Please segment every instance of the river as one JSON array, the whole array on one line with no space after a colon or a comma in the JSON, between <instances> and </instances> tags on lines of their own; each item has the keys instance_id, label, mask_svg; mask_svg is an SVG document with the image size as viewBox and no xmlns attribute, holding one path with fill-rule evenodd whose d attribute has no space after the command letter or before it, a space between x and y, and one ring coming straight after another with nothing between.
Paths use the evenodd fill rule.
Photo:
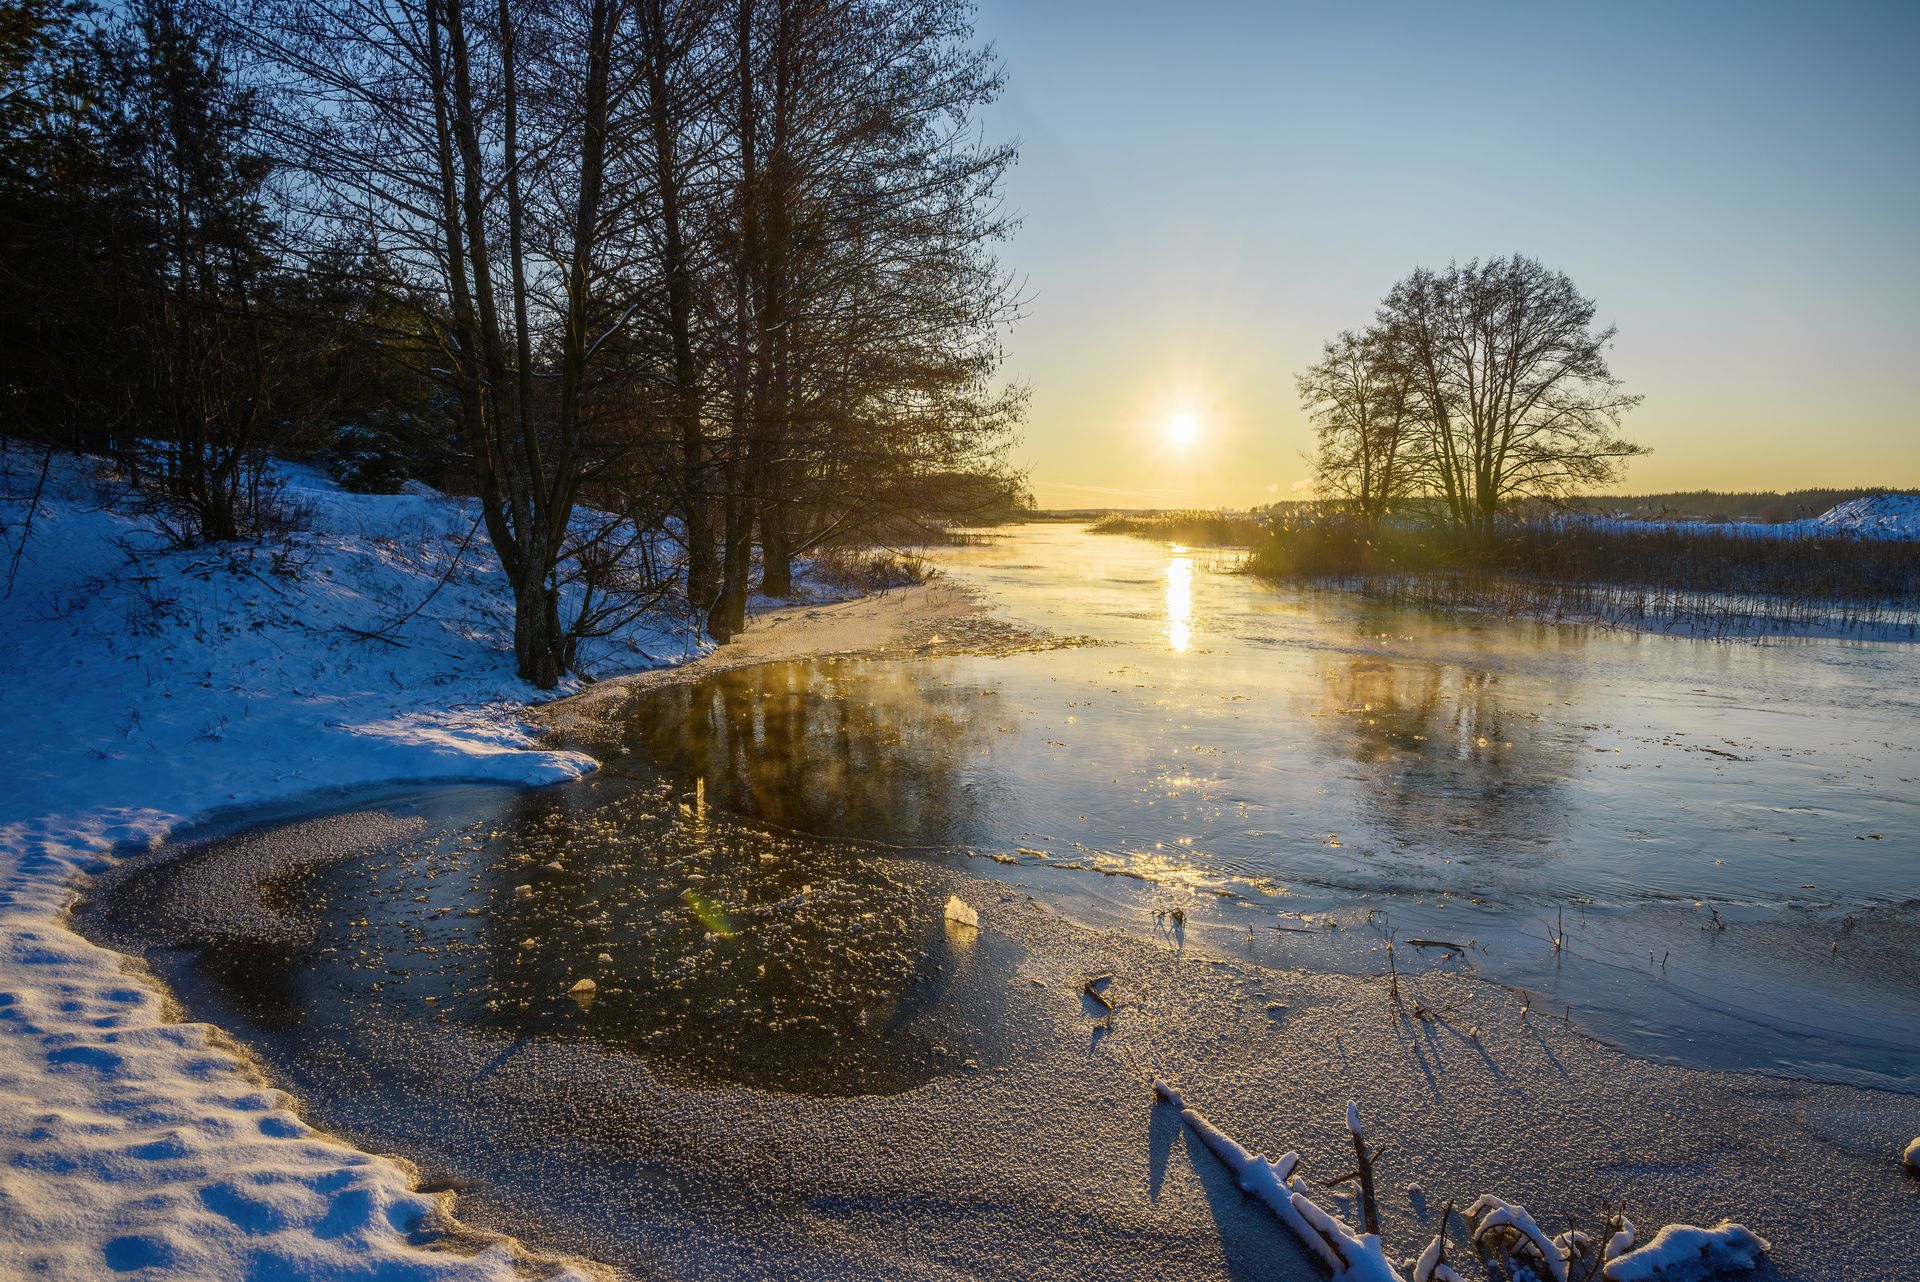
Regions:
<instances>
[{"instance_id":1,"label":"river","mask_svg":"<svg viewBox=\"0 0 1920 1282\"><path fill-rule=\"evenodd\" d=\"M1292 1066L1326 1055L1302 1117L1352 1074L1392 1100L1400 1071L1469 1117L1556 1076L1568 1155L1537 1134L1528 1160L1426 1155L1428 1171L1530 1181L1573 1206L1623 1177L1573 1143L1584 1107L1594 1135L1626 1135L1615 1090L1676 1101L1648 1135L1725 1134L1730 1100L1798 1098L1808 1116L1912 1113L1920 1063L1920 649L1899 644L1721 641L1390 610L1339 592L1279 589L1233 572L1232 556L1039 523L937 553L942 572L1012 623L1063 642L938 656L799 660L709 673L640 690L587 746L605 765L587 781L540 790L422 788L131 864L81 910L82 926L150 961L192 1014L231 1029L327 1124L477 1188L461 1201L484 1223L665 1275L750 1276L777 1257L797 1276L856 1276L884 1257L899 1276L1128 1276L1130 1253L1090 1238L1062 1263L1058 1224L1151 1208L1154 1258L1201 1276L1306 1276L1236 1265L1254 1228L1197 1172L1190 1202L1166 1198L1166 1139L1119 1123L1142 1056L1282 1097L1308 1088L1258 1044L1273 1035ZM1748 1157L1693 1155L1660 1178L1627 1176L1643 1196L1690 1214L1701 1189L1759 1198ZM1455 1064L1353 1014L1397 977L1430 985L1412 1016L1473 1052ZM1060 1148L1083 1149L1088 1168L1140 1144L1155 1149L1142 1189L1075 1200ZM1036 1158L1009 1124L1047 1080L1070 1142ZM814 1166L856 1135L945 1135L951 1139ZM1651 1071L1654 1064L1767 1073L1791 1088ZM1106 967L1123 996L1118 1023L1080 985ZM979 933L943 920L938 905L956 892L984 910ZM1028 1265L988 1249L996 1235L1028 1252ZM1520 1016L1506 1051L1493 1022Z\"/></svg>"}]
</instances>

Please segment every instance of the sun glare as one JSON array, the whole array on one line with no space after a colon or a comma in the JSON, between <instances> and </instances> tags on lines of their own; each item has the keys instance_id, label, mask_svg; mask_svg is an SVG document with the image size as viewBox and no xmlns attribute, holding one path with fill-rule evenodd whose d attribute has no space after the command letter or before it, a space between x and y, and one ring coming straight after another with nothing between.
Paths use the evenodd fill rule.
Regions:
<instances>
[{"instance_id":1,"label":"sun glare","mask_svg":"<svg viewBox=\"0 0 1920 1282\"><path fill-rule=\"evenodd\" d=\"M1167 430L1170 440L1177 445L1184 446L1192 443L1198 437L1199 425L1194 414L1183 412L1177 414L1169 421Z\"/></svg>"}]
</instances>

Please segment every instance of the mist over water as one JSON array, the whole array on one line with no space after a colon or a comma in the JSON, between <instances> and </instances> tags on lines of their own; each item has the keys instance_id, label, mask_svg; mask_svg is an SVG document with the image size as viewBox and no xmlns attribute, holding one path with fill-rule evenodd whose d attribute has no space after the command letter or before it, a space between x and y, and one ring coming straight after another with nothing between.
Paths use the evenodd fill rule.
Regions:
<instances>
[{"instance_id":1,"label":"mist over water","mask_svg":"<svg viewBox=\"0 0 1920 1282\"><path fill-rule=\"evenodd\" d=\"M1232 558L1039 524L940 557L945 569L1020 623L1101 643L1035 653L931 661L797 663L730 673L646 696L626 722L625 763L644 763L725 811L812 835L991 857L975 862L1080 918L1290 965L1383 973L1390 938L1398 967L1462 966L1530 991L1528 1000L1647 1057L1914 1089L1920 1042L1919 706L1915 651L1903 645L1727 642L1395 611L1341 593L1280 590L1230 572Z\"/></svg>"},{"instance_id":2,"label":"mist over water","mask_svg":"<svg viewBox=\"0 0 1920 1282\"><path fill-rule=\"evenodd\" d=\"M1902 644L1720 641L1392 610L1340 592L1279 589L1231 572L1218 555L1039 524L942 560L1018 622L1100 638L1105 646L971 662L931 678L943 689L972 685L1001 717L970 784L998 800L952 837L988 848L1024 844L1058 863L1149 874L1147 890L1118 876L1076 880L1064 894L1080 913L1131 921L1185 893L1188 920L1289 964L1385 970L1384 939L1398 935L1397 964L1448 952L1407 947L1411 937L1470 944L1461 965L1538 992L1540 1002L1638 1053L1703 1065L1766 1069L1913 1088L1920 1029L1920 653ZM1068 879L1034 868L1050 891Z\"/></svg>"},{"instance_id":3,"label":"mist over water","mask_svg":"<svg viewBox=\"0 0 1920 1282\"><path fill-rule=\"evenodd\" d=\"M1279 966L1370 974L1447 966L1515 985L1525 1002L1651 1059L1920 1090L1920 652L1902 644L1722 642L1395 611L1337 592L1281 590L1233 572L1232 557L1036 524L938 555L944 570L1018 625L1090 638L1084 645L978 656L771 663L643 690L581 744L606 764L592 779L532 793L441 789L407 802L404 830L278 884L277 901L305 933L297 953L202 931L171 977L178 989L267 1029L428 1017L515 1036L580 1038L643 1056L665 1074L812 1094L890 1093L994 1058L991 1018L952 1016L949 993L968 962L890 855L955 865L1017 886L1070 917L1191 950ZM224 887L220 861L253 858L230 843L151 875L149 890L112 897L120 935L146 940L191 919L194 879Z\"/></svg>"}]
</instances>

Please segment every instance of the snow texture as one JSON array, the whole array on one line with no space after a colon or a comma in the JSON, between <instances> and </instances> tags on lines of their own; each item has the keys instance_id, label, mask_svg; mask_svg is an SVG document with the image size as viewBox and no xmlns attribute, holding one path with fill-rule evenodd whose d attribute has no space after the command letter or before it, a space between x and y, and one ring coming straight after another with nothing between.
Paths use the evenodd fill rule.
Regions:
<instances>
[{"instance_id":1,"label":"snow texture","mask_svg":"<svg viewBox=\"0 0 1920 1282\"><path fill-rule=\"evenodd\" d=\"M302 803L340 788L423 779L546 784L593 770L590 757L541 747L520 711L538 693L514 676L510 598L472 506L415 485L396 495L351 494L302 466L276 469L306 528L261 545L169 550L126 511L125 493L95 460L55 457L26 532L40 457L0 454L0 572L13 569L12 589L0 606L0 681L9 723L0 751L0 1101L0 1276L83 1280L130 1272L144 1278L504 1279L520 1275L515 1244L449 1232L445 1198L416 1193L412 1170L314 1133L204 1025L171 1023L163 999L115 954L85 942L63 925L74 875L159 841L192 820L270 801ZM698 648L675 622L656 615L599 645L588 661L602 669L658 667Z\"/></svg>"},{"instance_id":2,"label":"snow texture","mask_svg":"<svg viewBox=\"0 0 1920 1282\"><path fill-rule=\"evenodd\" d=\"M1761 1255L1771 1250L1771 1245L1739 1223L1723 1220L1711 1228L1675 1224L1663 1227L1648 1244L1610 1260L1603 1271L1608 1282L1648 1282L1653 1279L1678 1280L1701 1278L1717 1272L1757 1267Z\"/></svg>"},{"instance_id":3,"label":"snow texture","mask_svg":"<svg viewBox=\"0 0 1920 1282\"><path fill-rule=\"evenodd\" d=\"M1156 1096L1179 1111L1183 1123L1233 1172L1242 1190L1265 1205L1331 1273L1335 1282L1406 1282L1388 1258L1377 1234L1361 1234L1311 1201L1305 1181L1295 1174L1300 1157L1293 1151L1271 1160L1247 1150L1194 1109L1187 1108L1180 1093L1162 1079L1155 1079L1153 1086ZM1349 1108L1350 1124L1358 1128L1357 1109ZM1444 1282L1444 1275L1430 1272L1428 1276Z\"/></svg>"}]
</instances>

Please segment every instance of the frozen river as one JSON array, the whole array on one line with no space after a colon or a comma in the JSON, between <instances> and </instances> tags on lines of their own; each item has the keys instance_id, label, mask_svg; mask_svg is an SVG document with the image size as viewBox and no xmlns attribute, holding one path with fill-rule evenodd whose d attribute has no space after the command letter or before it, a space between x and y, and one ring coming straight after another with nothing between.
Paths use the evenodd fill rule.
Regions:
<instances>
[{"instance_id":1,"label":"frozen river","mask_svg":"<svg viewBox=\"0 0 1920 1282\"><path fill-rule=\"evenodd\" d=\"M1235 573L1218 555L1038 524L938 554L944 570L1018 625L1084 643L943 657L813 660L709 673L639 691L583 744L606 764L589 780L532 791L470 787L415 791L127 866L81 914L88 931L148 958L191 1013L232 1030L327 1125L474 1190L461 1201L480 1222L664 1276L867 1276L1131 1276L1147 1260L1192 1276L1310 1276L1257 1243L1271 1228L1222 1202L1205 1160L1169 1175L1165 1119L1145 1112L1143 1060L1286 1120L1290 1145L1353 1092L1397 1112L1419 1098L1471 1130L1523 1098L1559 1119L1548 1129L1513 1114L1527 1150L1412 1152L1407 1174L1516 1190L1572 1216L1622 1192L1676 1217L1780 1204L1805 1152L1856 1182L1891 1141L1828 1146L1828 1117L1905 1127L1912 1099L1660 1070L1657 1062L1920 1093L1920 650L1903 644L1725 642L1387 611L1345 594L1280 590ZM980 933L942 923L939 905L956 889L984 906ZM1427 993L1383 1020L1389 965ZM1116 1018L1079 994L1086 976L1115 973ZM1791 1156L1761 1157L1721 1138L1765 1131ZM1833 1259L1814 1250L1788 1276L1829 1276ZM1139 1241L1111 1235L1114 1219L1139 1218Z\"/></svg>"}]
</instances>

